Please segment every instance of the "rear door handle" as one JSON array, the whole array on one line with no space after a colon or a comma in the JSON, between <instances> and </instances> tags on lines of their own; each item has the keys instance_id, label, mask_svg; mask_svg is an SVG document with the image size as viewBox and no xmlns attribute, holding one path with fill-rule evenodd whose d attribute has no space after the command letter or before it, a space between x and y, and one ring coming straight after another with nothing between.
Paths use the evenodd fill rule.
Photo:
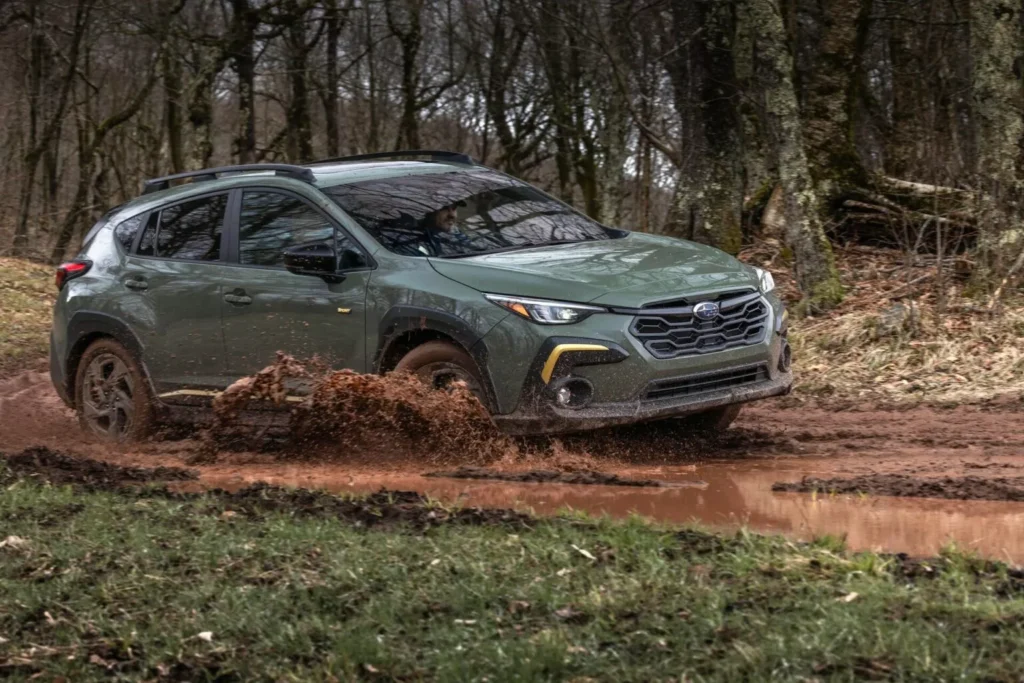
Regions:
<instances>
[{"instance_id":1,"label":"rear door handle","mask_svg":"<svg viewBox=\"0 0 1024 683\"><path fill-rule=\"evenodd\" d=\"M251 304L252 300L249 296L242 294L236 294L230 293L223 296L224 301L232 304L241 305L246 305Z\"/></svg>"},{"instance_id":2,"label":"rear door handle","mask_svg":"<svg viewBox=\"0 0 1024 683\"><path fill-rule=\"evenodd\" d=\"M148 289L148 284L145 280L141 279L128 279L124 281L124 285L128 288L133 290L140 291Z\"/></svg>"}]
</instances>

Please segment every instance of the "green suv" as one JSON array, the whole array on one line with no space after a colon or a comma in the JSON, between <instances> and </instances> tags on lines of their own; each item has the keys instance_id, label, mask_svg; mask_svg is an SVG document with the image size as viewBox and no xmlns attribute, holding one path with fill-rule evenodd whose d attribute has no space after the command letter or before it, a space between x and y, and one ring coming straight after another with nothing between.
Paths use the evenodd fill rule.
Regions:
<instances>
[{"instance_id":1,"label":"green suv","mask_svg":"<svg viewBox=\"0 0 1024 683\"><path fill-rule=\"evenodd\" d=\"M278 351L363 373L412 372L439 388L464 380L490 411L496 424L509 433L556 433L682 416L701 428L725 429L742 403L788 392L792 382L785 312L769 273L743 264L721 251L690 242L606 227L526 183L454 153L417 151L347 157L307 165L261 164L208 169L147 181L143 195L109 212L89 231L79 257L58 267L50 370L55 388L90 431L117 440L142 438L160 421L196 418L226 386L273 363Z\"/></svg>"}]
</instances>

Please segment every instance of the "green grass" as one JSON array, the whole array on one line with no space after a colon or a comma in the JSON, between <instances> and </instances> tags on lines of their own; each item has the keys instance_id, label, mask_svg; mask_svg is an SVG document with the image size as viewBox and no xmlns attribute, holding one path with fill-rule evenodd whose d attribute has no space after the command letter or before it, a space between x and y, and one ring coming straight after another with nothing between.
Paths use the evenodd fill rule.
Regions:
<instances>
[{"instance_id":1,"label":"green grass","mask_svg":"<svg viewBox=\"0 0 1024 683\"><path fill-rule=\"evenodd\" d=\"M18 259L0 258L0 375L18 369L24 369L26 364L35 362L46 357L55 291L53 284L53 271L41 265Z\"/></svg>"},{"instance_id":2,"label":"green grass","mask_svg":"<svg viewBox=\"0 0 1024 683\"><path fill-rule=\"evenodd\" d=\"M952 552L908 579L899 560L868 554L847 555L833 538L805 546L743 533L728 538L662 529L639 521L551 520L528 529L444 524L421 533L403 527L379 532L318 515L227 513L231 500L211 495L189 500L45 487L25 481L9 482L0 499L0 611L0 677L81 680L139 679L222 680L746 680L848 680L864 677L900 680L1018 680L1024 665L1024 606L1021 584L1003 569Z\"/></svg>"}]
</instances>

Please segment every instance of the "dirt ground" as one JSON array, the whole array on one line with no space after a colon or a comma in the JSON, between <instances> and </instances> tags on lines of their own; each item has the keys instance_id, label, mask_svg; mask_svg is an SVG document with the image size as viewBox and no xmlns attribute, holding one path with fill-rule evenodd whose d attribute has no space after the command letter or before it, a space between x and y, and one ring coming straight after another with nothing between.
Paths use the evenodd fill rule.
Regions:
<instances>
[{"instance_id":1,"label":"dirt ground","mask_svg":"<svg viewBox=\"0 0 1024 683\"><path fill-rule=\"evenodd\" d=\"M138 478L181 479L180 468L190 468L204 485L240 490L257 483L344 491L411 490L480 507L527 507L543 513L567 506L611 515L641 514L671 522L698 521L719 528L742 526L800 537L825 533L846 537L851 546L932 554L950 540L1004 560L1024 563L1024 544L1015 532L1024 519L1024 412L1016 396L975 405L899 407L860 405L849 402L828 404L785 398L748 406L734 428L714 439L690 439L665 423L553 440L516 442L502 451L490 443L479 449L469 441L445 454L425 458L414 450L392 447L376 449L320 442L315 447L222 451L212 462L191 466L201 445L195 439L167 438L140 446L114 447L94 441L78 428L75 418L56 397L44 372L25 372L0 382L0 452L10 455L35 447L135 468L178 468L138 474Z\"/></svg>"}]
</instances>

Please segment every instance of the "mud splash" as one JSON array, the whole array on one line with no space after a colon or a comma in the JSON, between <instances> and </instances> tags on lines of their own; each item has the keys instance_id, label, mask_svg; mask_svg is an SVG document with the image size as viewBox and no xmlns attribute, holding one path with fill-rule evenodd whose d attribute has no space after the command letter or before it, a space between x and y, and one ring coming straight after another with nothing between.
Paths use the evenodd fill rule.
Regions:
<instances>
[{"instance_id":1,"label":"mud splash","mask_svg":"<svg viewBox=\"0 0 1024 683\"><path fill-rule=\"evenodd\" d=\"M328 458L334 453L372 450L376 452L415 452L426 461L444 461L457 452L461 460L468 462L489 462L506 456L515 449L514 444L494 427L488 412L463 383L457 383L445 391L435 390L411 374L393 373L384 376L358 373L348 370L318 373L284 354L279 354L276 362L255 375L238 380L213 401L214 423L204 434L201 458L209 460L225 445L238 439L240 433L254 429L240 423L239 415L262 402L282 409L289 397L289 389L299 380L312 389L307 397L291 409L284 448L287 452Z\"/></svg>"},{"instance_id":2,"label":"mud splash","mask_svg":"<svg viewBox=\"0 0 1024 683\"><path fill-rule=\"evenodd\" d=\"M873 495L960 500L1024 501L1024 477L1008 478L949 477L933 478L919 478L896 474L875 474L846 479L841 478L825 479L814 477L806 477L797 482L776 482L772 487L772 491L808 493Z\"/></svg>"}]
</instances>

